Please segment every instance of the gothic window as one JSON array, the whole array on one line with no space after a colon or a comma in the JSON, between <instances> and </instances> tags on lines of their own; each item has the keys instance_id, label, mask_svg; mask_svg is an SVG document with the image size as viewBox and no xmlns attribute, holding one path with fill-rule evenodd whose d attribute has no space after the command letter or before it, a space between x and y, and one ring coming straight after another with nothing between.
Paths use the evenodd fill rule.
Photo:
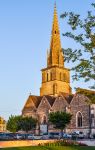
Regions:
<instances>
[{"instance_id":1,"label":"gothic window","mask_svg":"<svg viewBox=\"0 0 95 150\"><path fill-rule=\"evenodd\" d=\"M56 30L55 33L56 35Z\"/></svg>"},{"instance_id":2,"label":"gothic window","mask_svg":"<svg viewBox=\"0 0 95 150\"><path fill-rule=\"evenodd\" d=\"M49 79L49 77L47 72L47 82Z\"/></svg>"},{"instance_id":3,"label":"gothic window","mask_svg":"<svg viewBox=\"0 0 95 150\"><path fill-rule=\"evenodd\" d=\"M77 120L77 127L82 127L82 115L79 111L77 114L77 118L76 116Z\"/></svg>"},{"instance_id":4,"label":"gothic window","mask_svg":"<svg viewBox=\"0 0 95 150\"><path fill-rule=\"evenodd\" d=\"M57 92L57 84L54 84L53 87L53 94L56 94Z\"/></svg>"},{"instance_id":5,"label":"gothic window","mask_svg":"<svg viewBox=\"0 0 95 150\"><path fill-rule=\"evenodd\" d=\"M50 80L52 80L52 71L50 74Z\"/></svg>"},{"instance_id":6,"label":"gothic window","mask_svg":"<svg viewBox=\"0 0 95 150\"><path fill-rule=\"evenodd\" d=\"M66 81L66 74L64 72L63 77L63 81Z\"/></svg>"},{"instance_id":7,"label":"gothic window","mask_svg":"<svg viewBox=\"0 0 95 150\"><path fill-rule=\"evenodd\" d=\"M61 72L60 74L60 81L61 79Z\"/></svg>"},{"instance_id":8,"label":"gothic window","mask_svg":"<svg viewBox=\"0 0 95 150\"><path fill-rule=\"evenodd\" d=\"M46 124L47 123L46 118L46 116L44 116L43 119L43 124Z\"/></svg>"},{"instance_id":9,"label":"gothic window","mask_svg":"<svg viewBox=\"0 0 95 150\"><path fill-rule=\"evenodd\" d=\"M44 74L42 72L42 82L44 82Z\"/></svg>"}]
</instances>

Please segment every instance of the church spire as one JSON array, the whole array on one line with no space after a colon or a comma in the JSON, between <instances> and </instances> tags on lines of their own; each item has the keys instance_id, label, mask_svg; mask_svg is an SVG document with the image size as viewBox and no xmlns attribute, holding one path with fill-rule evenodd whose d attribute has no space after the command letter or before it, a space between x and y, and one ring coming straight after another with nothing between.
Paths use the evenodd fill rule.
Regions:
<instances>
[{"instance_id":1,"label":"church spire","mask_svg":"<svg viewBox=\"0 0 95 150\"><path fill-rule=\"evenodd\" d=\"M47 67L41 70L42 72L42 84L40 90L40 96L46 95L50 95L55 96L59 95L59 93L71 93L70 82L70 76L69 69L65 68L64 67L64 59L63 52L61 47L60 34L58 20L56 5L55 3L54 10L53 22L51 36L50 48L48 52L47 53Z\"/></svg>"},{"instance_id":2,"label":"church spire","mask_svg":"<svg viewBox=\"0 0 95 150\"><path fill-rule=\"evenodd\" d=\"M50 53L48 58L46 59L48 59L47 62L48 62L47 65L48 67L55 66L63 67L64 66L64 62L63 53L61 47L60 34L58 20L57 11L56 7L56 3L55 2L54 9L53 23L52 28L51 38L50 49Z\"/></svg>"}]
</instances>

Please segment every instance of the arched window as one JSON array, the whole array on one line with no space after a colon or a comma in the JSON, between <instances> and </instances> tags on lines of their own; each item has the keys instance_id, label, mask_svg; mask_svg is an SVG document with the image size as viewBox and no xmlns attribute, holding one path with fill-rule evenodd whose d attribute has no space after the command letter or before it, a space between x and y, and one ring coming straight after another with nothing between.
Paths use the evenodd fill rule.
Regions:
<instances>
[{"instance_id":1,"label":"arched window","mask_svg":"<svg viewBox=\"0 0 95 150\"><path fill-rule=\"evenodd\" d=\"M60 80L62 80L61 73L60 71Z\"/></svg>"},{"instance_id":2,"label":"arched window","mask_svg":"<svg viewBox=\"0 0 95 150\"><path fill-rule=\"evenodd\" d=\"M49 76L47 72L47 82L49 80Z\"/></svg>"},{"instance_id":3,"label":"arched window","mask_svg":"<svg viewBox=\"0 0 95 150\"><path fill-rule=\"evenodd\" d=\"M52 71L50 74L50 80L52 80Z\"/></svg>"},{"instance_id":4,"label":"arched window","mask_svg":"<svg viewBox=\"0 0 95 150\"><path fill-rule=\"evenodd\" d=\"M82 116L81 112L78 112L76 117L77 121L76 119L77 123L77 127L82 127Z\"/></svg>"},{"instance_id":5,"label":"arched window","mask_svg":"<svg viewBox=\"0 0 95 150\"><path fill-rule=\"evenodd\" d=\"M53 93L54 95L57 94L57 84L54 84L53 87Z\"/></svg>"},{"instance_id":6,"label":"arched window","mask_svg":"<svg viewBox=\"0 0 95 150\"><path fill-rule=\"evenodd\" d=\"M43 119L43 124L46 124L47 122L46 116L44 116Z\"/></svg>"},{"instance_id":7,"label":"arched window","mask_svg":"<svg viewBox=\"0 0 95 150\"><path fill-rule=\"evenodd\" d=\"M44 73L42 73L42 82L44 82Z\"/></svg>"},{"instance_id":8,"label":"arched window","mask_svg":"<svg viewBox=\"0 0 95 150\"><path fill-rule=\"evenodd\" d=\"M63 80L65 83L66 79L66 74L64 72L63 76Z\"/></svg>"}]
</instances>

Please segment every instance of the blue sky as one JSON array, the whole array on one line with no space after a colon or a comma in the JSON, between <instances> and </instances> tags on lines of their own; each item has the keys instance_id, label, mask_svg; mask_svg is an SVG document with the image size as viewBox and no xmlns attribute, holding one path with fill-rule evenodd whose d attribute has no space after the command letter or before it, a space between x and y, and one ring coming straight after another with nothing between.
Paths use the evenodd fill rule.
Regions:
<instances>
[{"instance_id":1,"label":"blue sky","mask_svg":"<svg viewBox=\"0 0 95 150\"><path fill-rule=\"evenodd\" d=\"M49 49L51 32L54 4L55 0L0 0L0 115L6 119L12 114L15 115L21 114L21 111L30 92L34 95L39 95L39 89L41 85L41 69L46 67L46 57L47 49ZM90 4L95 1L93 0L56 0L58 14L59 20L60 29L62 45L63 49L69 46L77 47L68 41L68 40L63 38L62 35L63 32L68 31L68 27L64 20L60 19L60 15L65 11L74 11L82 15L82 17L85 17L87 10L91 9ZM79 86L83 88L87 88L88 84L86 84L82 81L76 82L71 81L71 85L74 92L74 87ZM70 65L66 63L66 67L70 68Z\"/></svg>"}]
</instances>

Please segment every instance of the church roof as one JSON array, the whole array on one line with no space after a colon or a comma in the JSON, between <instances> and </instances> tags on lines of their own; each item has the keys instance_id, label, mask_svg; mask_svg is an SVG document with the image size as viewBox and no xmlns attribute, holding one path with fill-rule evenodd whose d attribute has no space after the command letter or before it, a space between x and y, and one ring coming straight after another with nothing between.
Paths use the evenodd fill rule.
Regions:
<instances>
[{"instance_id":1,"label":"church roof","mask_svg":"<svg viewBox=\"0 0 95 150\"><path fill-rule=\"evenodd\" d=\"M66 100L68 104L70 104L74 96L73 94L70 94L62 92L59 94L64 97Z\"/></svg>"},{"instance_id":2,"label":"church roof","mask_svg":"<svg viewBox=\"0 0 95 150\"><path fill-rule=\"evenodd\" d=\"M47 99L50 105L52 106L56 98L57 97L46 95L45 96Z\"/></svg>"},{"instance_id":3,"label":"church roof","mask_svg":"<svg viewBox=\"0 0 95 150\"><path fill-rule=\"evenodd\" d=\"M53 105L55 102L57 98L62 97L63 101L65 101L66 99L67 103L67 104L71 105L71 104L75 99L76 101L76 96L80 96L80 93L72 94L72 95L65 93L60 93L59 96L55 97L55 96L44 95L44 96L37 96L31 95L29 96L23 109L22 112L26 112L35 111L38 109L39 105L41 102L43 98L43 97L46 98L51 107L53 107ZM85 100L83 97L82 101ZM80 99L81 101L82 96ZM84 94L83 95L86 97Z\"/></svg>"},{"instance_id":4,"label":"church roof","mask_svg":"<svg viewBox=\"0 0 95 150\"><path fill-rule=\"evenodd\" d=\"M33 96L31 95L32 100L36 107L36 109L39 105L41 101L42 97L43 96Z\"/></svg>"},{"instance_id":5,"label":"church roof","mask_svg":"<svg viewBox=\"0 0 95 150\"><path fill-rule=\"evenodd\" d=\"M70 104L73 98L73 95L70 95L66 97L65 98L68 104Z\"/></svg>"},{"instance_id":6,"label":"church roof","mask_svg":"<svg viewBox=\"0 0 95 150\"><path fill-rule=\"evenodd\" d=\"M95 104L95 91L86 89L78 88L76 89L76 93L85 95L85 96L89 98L90 102L90 103Z\"/></svg>"},{"instance_id":7,"label":"church roof","mask_svg":"<svg viewBox=\"0 0 95 150\"><path fill-rule=\"evenodd\" d=\"M31 110L33 108L37 108L42 98L43 97L39 96L30 95L27 100L23 109L24 110Z\"/></svg>"},{"instance_id":8,"label":"church roof","mask_svg":"<svg viewBox=\"0 0 95 150\"><path fill-rule=\"evenodd\" d=\"M23 111L30 111L35 108L35 109L38 108L39 105L43 97L45 97L49 103L51 107L52 107L55 101L55 100L57 97L46 95L42 96L38 96L30 95L27 100L25 105L23 109ZM73 95L70 95L65 93L61 93L60 97L61 96L64 97L68 104L70 104L71 100L72 102Z\"/></svg>"},{"instance_id":9,"label":"church roof","mask_svg":"<svg viewBox=\"0 0 95 150\"><path fill-rule=\"evenodd\" d=\"M43 97L44 96L38 96L30 95L28 98L22 111L30 111L34 108L38 108L39 105ZM55 100L55 97L49 96L47 95L45 96L50 105L52 106Z\"/></svg>"},{"instance_id":10,"label":"church roof","mask_svg":"<svg viewBox=\"0 0 95 150\"><path fill-rule=\"evenodd\" d=\"M89 92L87 93L95 94L95 91L93 90L85 89L81 88L77 88L76 91L78 93Z\"/></svg>"}]
</instances>

